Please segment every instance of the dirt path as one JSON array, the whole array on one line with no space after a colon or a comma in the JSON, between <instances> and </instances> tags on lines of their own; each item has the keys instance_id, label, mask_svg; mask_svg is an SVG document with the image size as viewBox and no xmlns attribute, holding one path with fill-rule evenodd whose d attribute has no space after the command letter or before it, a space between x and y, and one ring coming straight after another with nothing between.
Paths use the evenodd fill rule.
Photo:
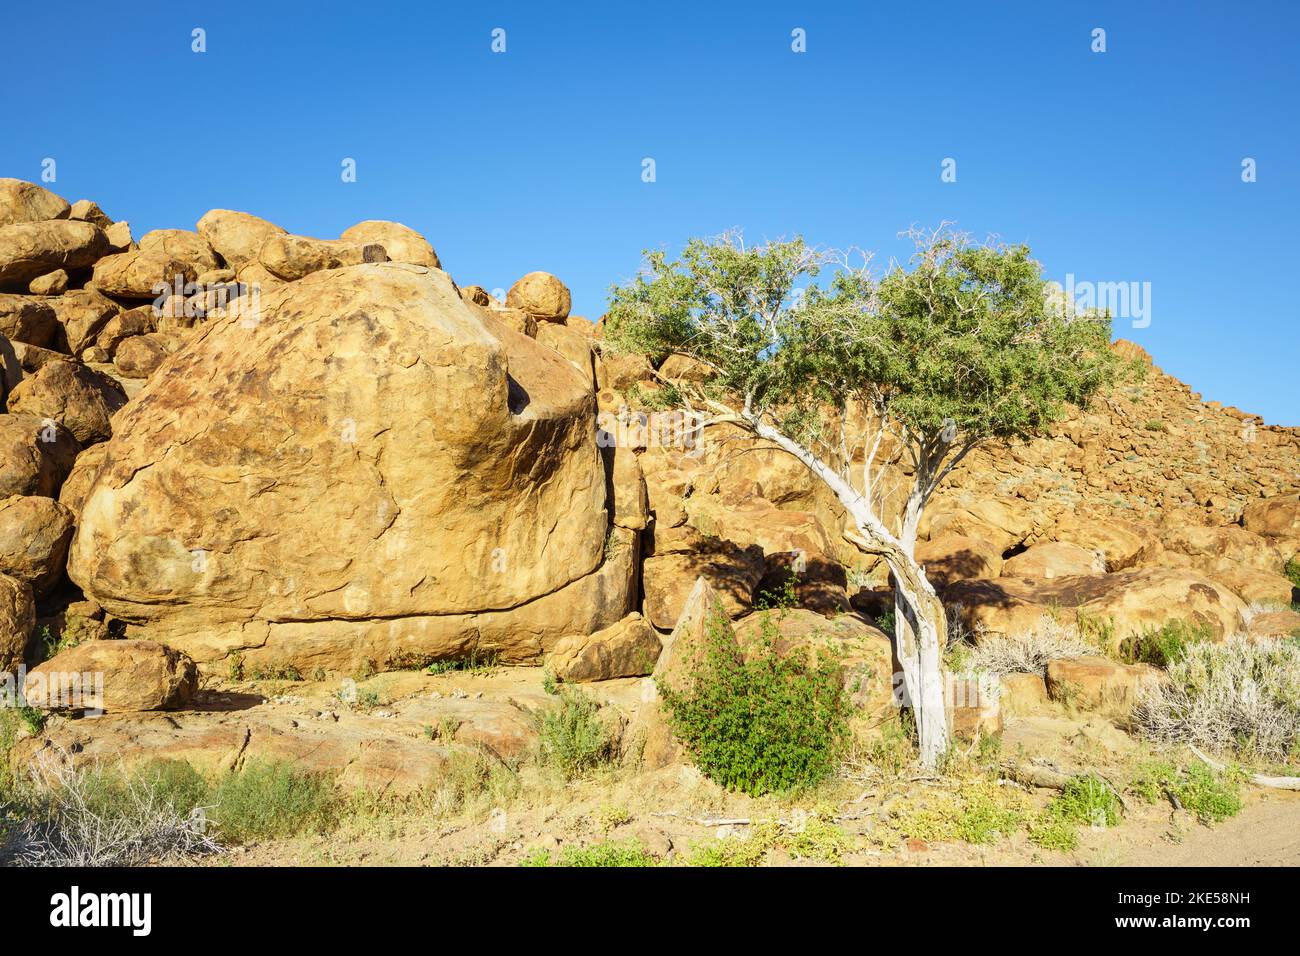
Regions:
<instances>
[{"instance_id":1,"label":"dirt path","mask_svg":"<svg viewBox=\"0 0 1300 956\"><path fill-rule=\"evenodd\" d=\"M1143 866L1300 866L1300 793L1269 792L1259 796L1238 816L1211 828L1196 826L1190 828L1181 844L1163 841L1136 845L1122 859L1122 865Z\"/></svg>"}]
</instances>

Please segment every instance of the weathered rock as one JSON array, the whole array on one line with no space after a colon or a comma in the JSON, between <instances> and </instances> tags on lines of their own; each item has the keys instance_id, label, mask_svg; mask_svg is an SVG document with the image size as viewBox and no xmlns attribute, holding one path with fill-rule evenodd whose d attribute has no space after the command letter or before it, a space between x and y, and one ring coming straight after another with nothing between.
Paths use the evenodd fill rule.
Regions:
<instances>
[{"instance_id":1,"label":"weathered rock","mask_svg":"<svg viewBox=\"0 0 1300 956\"><path fill-rule=\"evenodd\" d=\"M503 303L499 303L484 288L478 285L461 286L460 293L464 301L483 307L499 306Z\"/></svg>"},{"instance_id":2,"label":"weathered rock","mask_svg":"<svg viewBox=\"0 0 1300 956\"><path fill-rule=\"evenodd\" d=\"M76 460L58 492L58 499L74 516L79 515L86 494L92 486L99 469L104 464L107 445L101 442L77 455Z\"/></svg>"},{"instance_id":3,"label":"weathered rock","mask_svg":"<svg viewBox=\"0 0 1300 956\"><path fill-rule=\"evenodd\" d=\"M662 552L661 545L667 529L656 529L656 553L645 558L642 566L643 612L655 627L664 630L672 628L680 617L697 579L703 577L716 592L728 616L734 618L746 612L752 604L754 591L767 568L760 548L753 546L747 549L719 539L705 539L697 534L692 535L689 550Z\"/></svg>"},{"instance_id":4,"label":"weathered rock","mask_svg":"<svg viewBox=\"0 0 1300 956\"><path fill-rule=\"evenodd\" d=\"M127 395L115 380L80 364L64 361L47 363L35 373L24 378L8 397L8 409L11 414L28 414L57 422L69 431L84 447L109 438L112 433L111 418L127 401Z\"/></svg>"},{"instance_id":5,"label":"weathered rock","mask_svg":"<svg viewBox=\"0 0 1300 956\"><path fill-rule=\"evenodd\" d=\"M721 597L702 576L696 579L682 607L680 615L668 637L663 640L662 649L652 674L656 686L678 693L684 693L692 688L695 669L708 658L715 645L723 652L734 646L737 657L741 651Z\"/></svg>"},{"instance_id":6,"label":"weathered rock","mask_svg":"<svg viewBox=\"0 0 1300 956\"><path fill-rule=\"evenodd\" d=\"M1163 536L1163 543L1166 550L1161 560L1164 565L1188 566L1213 578L1222 572L1241 568L1279 574L1283 565L1283 558L1271 540L1239 527L1232 526L1220 527L1184 526L1166 530Z\"/></svg>"},{"instance_id":7,"label":"weathered rock","mask_svg":"<svg viewBox=\"0 0 1300 956\"><path fill-rule=\"evenodd\" d=\"M1266 498L1248 503L1242 513L1242 523L1245 529L1261 536L1292 539L1300 538L1300 495L1286 494Z\"/></svg>"},{"instance_id":8,"label":"weathered rock","mask_svg":"<svg viewBox=\"0 0 1300 956\"><path fill-rule=\"evenodd\" d=\"M142 306L117 314L108 321L96 337L95 343L111 360L118 348L126 339L156 331L156 319L152 306Z\"/></svg>"},{"instance_id":9,"label":"weathered rock","mask_svg":"<svg viewBox=\"0 0 1300 956\"><path fill-rule=\"evenodd\" d=\"M1105 563L1104 570L1113 572L1128 569L1137 564L1156 545L1153 536L1134 526L1125 527L1112 522L1085 520L1074 514L1068 514L1061 517L1049 534L1049 540L1057 542L1067 542L1094 553L1100 553Z\"/></svg>"},{"instance_id":10,"label":"weathered rock","mask_svg":"<svg viewBox=\"0 0 1300 956\"><path fill-rule=\"evenodd\" d=\"M589 338L559 322L545 321L538 325L534 336L537 341L555 350L581 370L594 384L591 343Z\"/></svg>"},{"instance_id":11,"label":"weathered rock","mask_svg":"<svg viewBox=\"0 0 1300 956\"><path fill-rule=\"evenodd\" d=\"M1022 716L1040 712L1050 706L1050 700L1044 678L1036 674L1028 673L1003 674L1000 679L1002 711L1008 716Z\"/></svg>"},{"instance_id":12,"label":"weathered rock","mask_svg":"<svg viewBox=\"0 0 1300 956\"><path fill-rule=\"evenodd\" d=\"M14 673L23 662L26 648L35 626L35 605L30 585L0 573L0 673Z\"/></svg>"},{"instance_id":13,"label":"weathered rock","mask_svg":"<svg viewBox=\"0 0 1300 956\"><path fill-rule=\"evenodd\" d=\"M375 263L388 261L383 247L375 243L365 244L340 240L323 240L288 234L276 234L268 237L259 253L259 261L271 274L284 281L295 281L315 272L366 263Z\"/></svg>"},{"instance_id":14,"label":"weathered rock","mask_svg":"<svg viewBox=\"0 0 1300 956\"><path fill-rule=\"evenodd\" d=\"M1215 581L1221 583L1248 604L1258 603L1287 605L1295 601L1300 601L1300 588L1295 587L1289 578L1279 574L1247 568L1232 568L1217 573L1212 576Z\"/></svg>"},{"instance_id":15,"label":"weathered rock","mask_svg":"<svg viewBox=\"0 0 1300 956\"><path fill-rule=\"evenodd\" d=\"M80 445L66 429L54 422L23 414L0 414L0 496L25 495L56 496L80 449Z\"/></svg>"},{"instance_id":16,"label":"weathered rock","mask_svg":"<svg viewBox=\"0 0 1300 956\"><path fill-rule=\"evenodd\" d=\"M116 367L123 376L130 378L149 378L169 355L179 347L180 341L174 334L159 332L130 337L120 342L113 354L113 360Z\"/></svg>"},{"instance_id":17,"label":"weathered rock","mask_svg":"<svg viewBox=\"0 0 1300 956\"><path fill-rule=\"evenodd\" d=\"M613 447L607 450L612 459L611 470L613 509L613 523L617 526L632 530L642 530L647 526L649 515L646 487L636 453L626 447Z\"/></svg>"},{"instance_id":18,"label":"weathered rock","mask_svg":"<svg viewBox=\"0 0 1300 956\"><path fill-rule=\"evenodd\" d=\"M363 245L378 244L383 247L389 260L441 269L439 258L430 243L419 233L401 223L377 220L369 220L354 225L340 235L342 240ZM486 306L486 301L477 303Z\"/></svg>"},{"instance_id":19,"label":"weathered rock","mask_svg":"<svg viewBox=\"0 0 1300 956\"><path fill-rule=\"evenodd\" d=\"M67 272L62 268L33 279L29 284L28 291L34 295L49 296L55 296L62 295L69 288L70 278Z\"/></svg>"},{"instance_id":20,"label":"weathered rock","mask_svg":"<svg viewBox=\"0 0 1300 956\"><path fill-rule=\"evenodd\" d=\"M113 220L92 200L82 199L72 203L68 218L90 222L99 227L105 229L113 224Z\"/></svg>"},{"instance_id":21,"label":"weathered rock","mask_svg":"<svg viewBox=\"0 0 1300 956\"><path fill-rule=\"evenodd\" d=\"M1002 576L1032 579L1047 579L1080 575L1100 574L1106 572L1105 559L1100 551L1092 551L1067 542L1049 542L1031 546L1021 553L1007 559L1002 567Z\"/></svg>"},{"instance_id":22,"label":"weathered rock","mask_svg":"<svg viewBox=\"0 0 1300 956\"><path fill-rule=\"evenodd\" d=\"M220 265L218 257L208 241L196 232L177 229L160 229L146 233L139 240L139 251L156 257L185 263L196 283L206 274L218 269Z\"/></svg>"},{"instance_id":23,"label":"weathered rock","mask_svg":"<svg viewBox=\"0 0 1300 956\"><path fill-rule=\"evenodd\" d=\"M1290 608L1280 608L1253 615L1246 628L1246 636L1253 641L1300 637L1300 612Z\"/></svg>"},{"instance_id":24,"label":"weathered rock","mask_svg":"<svg viewBox=\"0 0 1300 956\"><path fill-rule=\"evenodd\" d=\"M1103 657L1082 657L1049 661L1047 666L1046 685L1051 699L1084 710L1099 710L1123 714L1131 710L1144 688L1158 684L1162 678L1162 671L1146 664L1130 665L1122 664Z\"/></svg>"},{"instance_id":25,"label":"weathered rock","mask_svg":"<svg viewBox=\"0 0 1300 956\"><path fill-rule=\"evenodd\" d=\"M445 273L403 264L379 264L315 274L262 295L263 320L249 329L232 316L210 322L120 414L105 462L86 496L69 562L71 577L112 616L208 662L239 649L307 667L347 667L409 655L450 656L474 646L497 649L503 661L531 659L565 635L598 630L625 616L632 577L632 534L607 546L605 475L595 443L590 387L570 364L462 301Z\"/></svg>"},{"instance_id":26,"label":"weathered rock","mask_svg":"<svg viewBox=\"0 0 1300 956\"><path fill-rule=\"evenodd\" d=\"M693 383L701 383L711 380L716 374L713 369L704 363L689 356L674 353L668 356L658 370L660 376L674 382Z\"/></svg>"},{"instance_id":27,"label":"weathered rock","mask_svg":"<svg viewBox=\"0 0 1300 956\"><path fill-rule=\"evenodd\" d=\"M95 264L92 281L96 288L108 295L131 299L155 299L178 286L183 289L186 283L193 282L197 274L193 265L157 251L134 250L104 257Z\"/></svg>"},{"instance_id":28,"label":"weathered rock","mask_svg":"<svg viewBox=\"0 0 1300 956\"><path fill-rule=\"evenodd\" d=\"M567 317L571 308L571 297L569 289L555 276L545 272L535 271L525 275L514 284L507 293L506 305L524 311L542 320L556 322Z\"/></svg>"},{"instance_id":29,"label":"weathered rock","mask_svg":"<svg viewBox=\"0 0 1300 956\"><path fill-rule=\"evenodd\" d=\"M102 230L89 223L72 220L55 220L0 226L0 288L24 292L32 280L58 269L68 271L93 265L108 249L108 241Z\"/></svg>"},{"instance_id":30,"label":"weathered rock","mask_svg":"<svg viewBox=\"0 0 1300 956\"><path fill-rule=\"evenodd\" d=\"M113 714L183 708L191 702L197 689L197 670L193 662L180 652L151 641L141 640L108 640L86 642L64 650L28 673L23 693L29 705L49 709L91 709Z\"/></svg>"},{"instance_id":31,"label":"weathered rock","mask_svg":"<svg viewBox=\"0 0 1300 956\"><path fill-rule=\"evenodd\" d=\"M67 201L53 193L33 183L9 178L0 178L0 227L14 224L66 219L72 209Z\"/></svg>"},{"instance_id":32,"label":"weathered rock","mask_svg":"<svg viewBox=\"0 0 1300 956\"><path fill-rule=\"evenodd\" d=\"M567 682L585 682L646 675L654 669L662 648L659 636L639 613L633 613L615 624L591 635L570 635L557 643L547 658L548 665L557 679Z\"/></svg>"},{"instance_id":33,"label":"weathered rock","mask_svg":"<svg viewBox=\"0 0 1300 956\"><path fill-rule=\"evenodd\" d=\"M214 209L205 214L197 223L197 232L221 257L226 264L237 272L247 265L256 261L264 242L272 236L286 234L284 229L260 218L247 213L221 209Z\"/></svg>"},{"instance_id":34,"label":"weathered rock","mask_svg":"<svg viewBox=\"0 0 1300 956\"><path fill-rule=\"evenodd\" d=\"M915 558L924 567L927 578L937 587L945 587L959 580L997 577L1004 567L1001 552L993 545L983 540L960 535L947 534L931 540L918 542L915 548Z\"/></svg>"},{"instance_id":35,"label":"weathered rock","mask_svg":"<svg viewBox=\"0 0 1300 956\"><path fill-rule=\"evenodd\" d=\"M53 499L39 496L12 496L0 501L0 572L30 585L36 597L44 595L62 577L67 549L73 533L73 516L71 511Z\"/></svg>"},{"instance_id":36,"label":"weathered rock","mask_svg":"<svg viewBox=\"0 0 1300 956\"><path fill-rule=\"evenodd\" d=\"M0 293L0 332L12 341L21 342L44 348L49 348L54 341L58 323L55 312L47 302L30 296Z\"/></svg>"},{"instance_id":37,"label":"weathered rock","mask_svg":"<svg viewBox=\"0 0 1300 956\"><path fill-rule=\"evenodd\" d=\"M126 221L120 221L107 226L104 230L109 253L120 253L134 250L134 242L130 224Z\"/></svg>"},{"instance_id":38,"label":"weathered rock","mask_svg":"<svg viewBox=\"0 0 1300 956\"><path fill-rule=\"evenodd\" d=\"M54 310L60 326L56 336L56 347L69 355L78 356L88 347L94 344L97 337L109 320L122 311L119 305L95 289L84 289L71 292L48 302Z\"/></svg>"}]
</instances>

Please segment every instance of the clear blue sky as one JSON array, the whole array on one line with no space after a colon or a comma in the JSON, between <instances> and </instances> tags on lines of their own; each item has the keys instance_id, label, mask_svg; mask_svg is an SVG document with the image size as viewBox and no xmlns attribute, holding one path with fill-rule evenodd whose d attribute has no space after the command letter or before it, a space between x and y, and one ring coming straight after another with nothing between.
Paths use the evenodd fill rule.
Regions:
<instances>
[{"instance_id":1,"label":"clear blue sky","mask_svg":"<svg viewBox=\"0 0 1300 956\"><path fill-rule=\"evenodd\" d=\"M0 78L6 104L0 175L37 180L44 157L57 159L57 193L93 199L137 230L192 226L212 206L248 210L297 232L327 237L366 217L400 219L428 236L456 281L502 288L533 268L555 272L573 288L575 312L594 318L602 312L608 286L635 273L641 251L740 225L752 240L798 233L817 243L903 253L898 230L948 219L973 232L1028 242L1054 278L1151 283L1151 325L1116 327L1204 395L1264 416L1267 422L1300 425L1296 274L1300 253L1299 2L1166 2L686 3L267 3L10 3ZM1258 182L1241 182L1242 158L1257 160ZM791 52L791 30L806 29L807 53ZM1091 52L1093 27L1106 29L1107 53ZM357 183L340 181L345 156L357 160ZM491 30L506 29L506 54L491 52ZM190 51L195 26L207 31L207 53ZM940 163L957 160L957 182L940 182ZM655 158L657 182L641 180L643 157Z\"/></svg>"}]
</instances>

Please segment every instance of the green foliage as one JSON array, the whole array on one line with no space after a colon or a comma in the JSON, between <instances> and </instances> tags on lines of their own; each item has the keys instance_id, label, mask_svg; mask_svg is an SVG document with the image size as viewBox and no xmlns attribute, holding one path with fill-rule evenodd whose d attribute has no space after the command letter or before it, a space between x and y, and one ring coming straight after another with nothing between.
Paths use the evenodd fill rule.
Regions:
<instances>
[{"instance_id":1,"label":"green foliage","mask_svg":"<svg viewBox=\"0 0 1300 956\"><path fill-rule=\"evenodd\" d=\"M548 762L556 766L569 779L577 778L612 760L615 754L615 742L610 728L600 714L599 705L591 698L579 690L569 687L561 687L558 695L559 701L557 706L545 708L540 717L539 728L542 756Z\"/></svg>"},{"instance_id":2,"label":"green foliage","mask_svg":"<svg viewBox=\"0 0 1300 956\"><path fill-rule=\"evenodd\" d=\"M554 674L551 670L549 664L543 665L542 680L542 686L544 693L550 696L556 696L559 692L559 684Z\"/></svg>"},{"instance_id":3,"label":"green foliage","mask_svg":"<svg viewBox=\"0 0 1300 956\"><path fill-rule=\"evenodd\" d=\"M1077 826L1110 827L1117 825L1120 818L1120 798L1108 782L1093 774L1081 774L1070 779L1062 791L1038 816L1030 825L1029 834L1031 841L1044 848L1065 851L1074 849L1078 843Z\"/></svg>"},{"instance_id":4,"label":"green foliage","mask_svg":"<svg viewBox=\"0 0 1300 956\"><path fill-rule=\"evenodd\" d=\"M1285 574L1295 588L1300 588L1300 559L1294 558L1288 560L1285 566Z\"/></svg>"},{"instance_id":5,"label":"green foliage","mask_svg":"<svg viewBox=\"0 0 1300 956\"><path fill-rule=\"evenodd\" d=\"M454 672L462 672L476 674L484 674L492 672L499 664L499 655L496 651L481 652L474 648L469 654L463 657L445 659L431 662L424 668L427 673L434 676Z\"/></svg>"},{"instance_id":6,"label":"green foliage","mask_svg":"<svg viewBox=\"0 0 1300 956\"><path fill-rule=\"evenodd\" d=\"M1149 431L1168 432L1168 427L1164 422L1159 420L1149 420L1144 425L1144 429Z\"/></svg>"},{"instance_id":7,"label":"green foliage","mask_svg":"<svg viewBox=\"0 0 1300 956\"><path fill-rule=\"evenodd\" d=\"M988 844L1010 836L1023 826L1027 813L1027 806L1023 795L997 786L991 780L977 780L966 782L959 792L932 795L901 812L892 826L902 835L932 842L961 841L974 844Z\"/></svg>"},{"instance_id":8,"label":"green foliage","mask_svg":"<svg viewBox=\"0 0 1300 956\"><path fill-rule=\"evenodd\" d=\"M934 456L942 443L1025 437L1039 432L1062 416L1065 404L1085 405L1094 392L1118 380L1122 363L1109 351L1109 317L1071 314L1050 305L1039 268L1026 247L979 244L948 229L929 234L914 233L917 249L909 268L895 265L878 282L864 269L840 269L822 286L814 281L834 257L806 245L802 238L746 248L736 234L688 241L679 260L670 261L662 251L645 253L645 271L628 285L612 288L605 343L611 349L647 354L653 361L678 351L711 366L716 375L701 391L704 398L740 397L751 414L767 413L788 434L802 441L820 426L816 410L825 404L838 409L858 400L883 401L889 415L927 456Z\"/></svg>"},{"instance_id":9,"label":"green foliage","mask_svg":"<svg viewBox=\"0 0 1300 956\"><path fill-rule=\"evenodd\" d=\"M1214 634L1208 625L1199 625L1180 620L1170 620L1158 629L1150 629L1139 635L1125 639L1120 645L1119 655L1122 662L1132 664L1143 663L1165 668L1185 656L1189 646L1211 640Z\"/></svg>"},{"instance_id":10,"label":"green foliage","mask_svg":"<svg viewBox=\"0 0 1300 956\"><path fill-rule=\"evenodd\" d=\"M876 627L891 638L895 636L896 619L895 617L896 613L895 609L891 607L878 616L875 621Z\"/></svg>"},{"instance_id":11,"label":"green foliage","mask_svg":"<svg viewBox=\"0 0 1300 956\"><path fill-rule=\"evenodd\" d=\"M230 681L235 682L241 682L244 678L244 662L242 654L237 650L229 655L228 662L228 676Z\"/></svg>"},{"instance_id":12,"label":"green foliage","mask_svg":"<svg viewBox=\"0 0 1300 956\"><path fill-rule=\"evenodd\" d=\"M851 708L838 661L824 653L810 666L801 653L783 657L775 651L779 633L773 611L764 611L755 643L742 657L724 617L716 613L706 620L704 649L689 666L681 689L659 687L673 733L691 751L695 765L719 785L754 795L803 789L816 785L834 771L849 739L848 720Z\"/></svg>"},{"instance_id":13,"label":"green foliage","mask_svg":"<svg viewBox=\"0 0 1300 956\"><path fill-rule=\"evenodd\" d=\"M760 821L751 826L747 835L693 843L688 860L689 866L713 868L754 867L761 865L773 850L783 850L796 858L839 864L854 848L854 841L850 834L818 812L809 816L801 826L786 825L776 821Z\"/></svg>"},{"instance_id":14,"label":"green foliage","mask_svg":"<svg viewBox=\"0 0 1300 956\"><path fill-rule=\"evenodd\" d=\"M645 850L636 839L625 841L609 841L584 847L566 847L553 863L551 851L541 848L531 851L522 861L521 866L532 867L558 866L563 867L651 867L659 865L659 860Z\"/></svg>"},{"instance_id":15,"label":"green foliage","mask_svg":"<svg viewBox=\"0 0 1300 956\"><path fill-rule=\"evenodd\" d=\"M1199 821L1206 824L1213 824L1238 814L1242 810L1241 787L1245 775L1235 770L1219 772L1203 764L1194 764L1181 770L1166 762L1152 762L1140 768L1128 788L1148 803L1155 803L1166 797L1196 816Z\"/></svg>"},{"instance_id":16,"label":"green foliage","mask_svg":"<svg viewBox=\"0 0 1300 956\"><path fill-rule=\"evenodd\" d=\"M228 774L218 782L211 797L215 806L210 815L224 839L238 843L295 836L305 832L326 832L334 821L339 803L332 784L321 776L309 773L288 762L250 761L239 772Z\"/></svg>"}]
</instances>

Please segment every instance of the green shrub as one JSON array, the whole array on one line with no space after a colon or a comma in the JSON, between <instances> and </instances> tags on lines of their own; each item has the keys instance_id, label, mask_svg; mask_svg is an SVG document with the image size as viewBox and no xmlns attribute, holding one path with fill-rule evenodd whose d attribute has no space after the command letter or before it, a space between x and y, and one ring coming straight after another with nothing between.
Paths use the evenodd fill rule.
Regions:
<instances>
[{"instance_id":1,"label":"green shrub","mask_svg":"<svg viewBox=\"0 0 1300 956\"><path fill-rule=\"evenodd\" d=\"M249 761L241 771L227 775L217 785L213 796L214 808L210 814L224 839L237 843L294 836L307 832L325 832L334 821L339 802L331 783L318 775L306 772L287 762Z\"/></svg>"},{"instance_id":2,"label":"green shrub","mask_svg":"<svg viewBox=\"0 0 1300 956\"><path fill-rule=\"evenodd\" d=\"M659 865L659 860L645 850L636 839L625 841L610 841L579 848L573 847L565 848L553 862L551 852L545 849L534 850L525 857L520 865L528 867L558 866L563 867L651 867Z\"/></svg>"},{"instance_id":3,"label":"green shrub","mask_svg":"<svg viewBox=\"0 0 1300 956\"><path fill-rule=\"evenodd\" d=\"M566 777L572 779L583 775L614 758L615 742L609 726L601 716L598 704L591 698L577 689L565 686L560 688L558 706L546 708L540 716L539 731L543 759L557 766Z\"/></svg>"},{"instance_id":4,"label":"green shrub","mask_svg":"<svg viewBox=\"0 0 1300 956\"><path fill-rule=\"evenodd\" d=\"M754 795L803 789L816 785L834 771L849 739L848 720L851 708L838 661L823 654L811 667L800 653L782 658L775 649L779 634L773 612L763 612L759 634L747 657L740 654L724 617L716 612L706 620L705 648L685 673L684 690L660 687L669 725L693 756L696 767L721 786Z\"/></svg>"},{"instance_id":5,"label":"green shrub","mask_svg":"<svg viewBox=\"0 0 1300 956\"><path fill-rule=\"evenodd\" d=\"M1120 798L1109 783L1092 774L1081 774L1070 779L1061 792L1040 814L1030 826L1029 833L1031 841L1044 848L1065 851L1074 849L1078 844L1077 826L1111 827L1119 822Z\"/></svg>"},{"instance_id":6,"label":"green shrub","mask_svg":"<svg viewBox=\"0 0 1300 956\"><path fill-rule=\"evenodd\" d=\"M1236 771L1218 772L1203 764L1195 764L1181 771L1169 763L1157 762L1143 766L1129 786L1132 791L1148 803L1154 803L1170 795L1185 809L1196 816L1201 823L1210 824L1220 822L1239 813L1243 805L1240 794L1242 775Z\"/></svg>"},{"instance_id":7,"label":"green shrub","mask_svg":"<svg viewBox=\"0 0 1300 956\"><path fill-rule=\"evenodd\" d=\"M1119 656L1124 663L1132 664L1143 663L1165 668L1183 657L1191 645L1210 641L1214 635L1208 625L1198 625L1182 620L1167 621L1160 629L1150 629L1139 635L1125 639L1120 645Z\"/></svg>"},{"instance_id":8,"label":"green shrub","mask_svg":"<svg viewBox=\"0 0 1300 956\"><path fill-rule=\"evenodd\" d=\"M1285 574L1295 588L1300 588L1300 558L1292 558L1285 564Z\"/></svg>"}]
</instances>

